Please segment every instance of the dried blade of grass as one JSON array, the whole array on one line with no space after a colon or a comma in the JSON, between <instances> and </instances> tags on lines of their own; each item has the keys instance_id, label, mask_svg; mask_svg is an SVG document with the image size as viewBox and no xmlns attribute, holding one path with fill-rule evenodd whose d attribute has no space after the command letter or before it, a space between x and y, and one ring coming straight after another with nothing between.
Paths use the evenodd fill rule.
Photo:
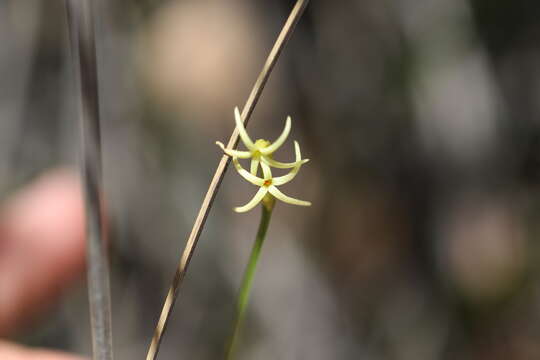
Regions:
<instances>
[{"instance_id":1,"label":"dried blade of grass","mask_svg":"<svg viewBox=\"0 0 540 360\"><path fill-rule=\"evenodd\" d=\"M207 217L222 180L230 161L229 156L223 156L220 161L216 170L196 219L184 250L168 293L147 354L146 360L156 360L163 335L166 329L168 321L177 297L179 288L184 278L192 256L205 223ZM277 39L255 83L241 114L243 121L247 125L251 115L261 95L265 85L284 47L292 34L307 5L310 0L298 0L292 10ZM232 148L236 147L238 140L238 131L235 129L228 143L227 147Z\"/></svg>"},{"instance_id":2,"label":"dried blade of grass","mask_svg":"<svg viewBox=\"0 0 540 360\"><path fill-rule=\"evenodd\" d=\"M93 360L113 360L109 270L105 242L106 233L104 224L101 170L101 148L98 85L93 12L91 0L66 0L66 6L70 41L77 85L80 87L80 119L82 163L81 168L84 186L86 214L87 248L87 267L88 289L92 335Z\"/></svg>"}]
</instances>

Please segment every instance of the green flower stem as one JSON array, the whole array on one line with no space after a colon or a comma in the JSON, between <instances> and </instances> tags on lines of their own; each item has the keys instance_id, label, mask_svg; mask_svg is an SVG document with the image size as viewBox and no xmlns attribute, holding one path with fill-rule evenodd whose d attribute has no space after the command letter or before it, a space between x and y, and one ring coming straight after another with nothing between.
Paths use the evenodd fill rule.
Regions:
<instances>
[{"instance_id":1,"label":"green flower stem","mask_svg":"<svg viewBox=\"0 0 540 360\"><path fill-rule=\"evenodd\" d=\"M268 195L262 200L262 211L261 218L255 241L252 248L248 264L244 272L243 278L240 290L237 298L236 313L235 319L233 325L233 331L231 339L227 349L226 356L226 360L232 360L235 352L236 345L245 315L248 303L256 268L269 225L275 201L275 197Z\"/></svg>"}]
</instances>

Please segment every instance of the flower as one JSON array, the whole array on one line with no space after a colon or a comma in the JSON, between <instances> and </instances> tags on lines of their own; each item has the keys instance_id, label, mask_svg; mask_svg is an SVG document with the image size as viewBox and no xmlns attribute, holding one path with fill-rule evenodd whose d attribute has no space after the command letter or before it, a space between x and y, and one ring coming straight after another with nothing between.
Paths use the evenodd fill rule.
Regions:
<instances>
[{"instance_id":1,"label":"flower","mask_svg":"<svg viewBox=\"0 0 540 360\"><path fill-rule=\"evenodd\" d=\"M235 108L235 119L237 128L240 136L248 151L242 151L230 149L226 149L222 143L216 142L227 155L231 156L235 168L242 177L252 184L260 187L254 197L246 205L233 209L237 212L246 212L252 209L266 197L272 196L286 203L302 206L311 206L310 202L297 199L288 196L281 192L277 187L293 180L302 165L309 161L309 159L302 159L299 145L297 141L294 141L295 149L295 162L289 163L280 162L273 159L273 154L285 141L290 131L291 125L291 120L288 116L286 124L283 132L274 143L261 139L254 142L250 139L243 125L238 108ZM283 169L292 168L288 174L274 178L270 166ZM251 157L251 162L250 171L245 170L241 165L238 159L247 159ZM257 176L259 164L262 170L263 178Z\"/></svg>"},{"instance_id":2,"label":"flower","mask_svg":"<svg viewBox=\"0 0 540 360\"><path fill-rule=\"evenodd\" d=\"M243 168L239 162L237 157L233 157L233 164L240 175L249 182L260 187L260 188L253 198L245 205L240 207L235 208L235 212L247 212L256 206L268 193L272 195L276 198L286 203L303 206L311 206L310 202L297 199L288 196L282 193L277 187L291 181L297 174L302 164L300 150L298 143L295 140L296 164L297 164L288 174L277 177L273 177L269 166L264 162L260 163L263 173L263 178L254 175Z\"/></svg>"},{"instance_id":3,"label":"flower","mask_svg":"<svg viewBox=\"0 0 540 360\"><path fill-rule=\"evenodd\" d=\"M270 166L281 169L292 168L298 165L297 162L289 163L280 162L273 159L273 153L282 146L290 132L291 126L291 118L287 117L285 128L279 137L272 143L266 140L262 139L253 142L249 136L243 124L238 107L236 107L234 111L236 125L241 139L248 151L242 151L225 148L224 144L219 141L215 143L228 155L234 158L246 159L251 158L251 163L250 170L251 174L256 175L260 163L264 163ZM309 159L304 159L300 162L305 163L309 161Z\"/></svg>"}]
</instances>

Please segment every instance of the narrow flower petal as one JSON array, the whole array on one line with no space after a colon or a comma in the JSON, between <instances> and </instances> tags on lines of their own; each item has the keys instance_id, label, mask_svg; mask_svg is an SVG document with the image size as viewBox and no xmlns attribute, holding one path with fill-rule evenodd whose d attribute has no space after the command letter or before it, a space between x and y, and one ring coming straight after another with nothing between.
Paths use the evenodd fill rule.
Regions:
<instances>
[{"instance_id":1,"label":"narrow flower petal","mask_svg":"<svg viewBox=\"0 0 540 360\"><path fill-rule=\"evenodd\" d=\"M257 186L263 186L265 182L265 180L253 175L242 167L237 158L233 158L233 163L236 169L241 176L249 182Z\"/></svg>"},{"instance_id":2,"label":"narrow flower petal","mask_svg":"<svg viewBox=\"0 0 540 360\"><path fill-rule=\"evenodd\" d=\"M239 207L235 207L234 210L239 213L246 212L252 209L261 201L268 191L268 187L261 187L255 195L246 205Z\"/></svg>"},{"instance_id":3,"label":"narrow flower petal","mask_svg":"<svg viewBox=\"0 0 540 360\"><path fill-rule=\"evenodd\" d=\"M263 162L275 168L283 169L292 168L298 165L298 162L294 162L288 163L280 162L270 158L267 156L262 156L261 159ZM308 159L304 159L300 161L301 165L306 163L310 160Z\"/></svg>"},{"instance_id":4,"label":"narrow flower petal","mask_svg":"<svg viewBox=\"0 0 540 360\"><path fill-rule=\"evenodd\" d=\"M276 177L272 179L272 184L278 186L282 185L289 182L294 179L294 178L297 174L299 170L300 166L298 166L294 168L287 174L279 177Z\"/></svg>"},{"instance_id":5,"label":"narrow flower petal","mask_svg":"<svg viewBox=\"0 0 540 360\"><path fill-rule=\"evenodd\" d=\"M291 120L290 116L288 117L287 117L284 129L280 136L269 146L260 150L261 154L266 155L270 154L274 152L284 143L290 132L291 128Z\"/></svg>"},{"instance_id":6,"label":"narrow flower petal","mask_svg":"<svg viewBox=\"0 0 540 360\"><path fill-rule=\"evenodd\" d=\"M251 162L250 169L250 173L253 175L257 176L258 169L259 163L260 161L257 159L252 159Z\"/></svg>"},{"instance_id":7,"label":"narrow flower petal","mask_svg":"<svg viewBox=\"0 0 540 360\"><path fill-rule=\"evenodd\" d=\"M296 162L299 162L301 159L301 153L299 144L295 139L294 143L295 147L295 158Z\"/></svg>"},{"instance_id":8,"label":"narrow flower petal","mask_svg":"<svg viewBox=\"0 0 540 360\"><path fill-rule=\"evenodd\" d=\"M250 138L244 126L238 107L235 107L235 110L234 110L236 126L239 132L240 137L242 140L244 144L249 150L253 151L255 150L255 146L253 142Z\"/></svg>"},{"instance_id":9,"label":"narrow flower petal","mask_svg":"<svg viewBox=\"0 0 540 360\"><path fill-rule=\"evenodd\" d=\"M264 156L262 160L268 163L268 165L278 168L290 168L305 164L310 160L308 159L301 160L301 156L300 147L297 141L294 141L295 149L295 158L296 156L295 162L289 163L285 163L274 160L270 157L268 156Z\"/></svg>"},{"instance_id":10,"label":"narrow flower petal","mask_svg":"<svg viewBox=\"0 0 540 360\"><path fill-rule=\"evenodd\" d=\"M238 157L236 158L246 159L251 157L251 153L248 151L242 151L230 149L225 148L224 144L219 141L215 143L222 149L224 153L232 157Z\"/></svg>"},{"instance_id":11,"label":"narrow flower petal","mask_svg":"<svg viewBox=\"0 0 540 360\"><path fill-rule=\"evenodd\" d=\"M271 170L269 166L263 162L260 163L263 172L264 180L272 179L272 175Z\"/></svg>"},{"instance_id":12,"label":"narrow flower petal","mask_svg":"<svg viewBox=\"0 0 540 360\"><path fill-rule=\"evenodd\" d=\"M273 196L282 201L293 205L306 206L311 206L311 202L305 201L304 201L290 197L284 194L276 187L272 185L268 187L268 190Z\"/></svg>"}]
</instances>

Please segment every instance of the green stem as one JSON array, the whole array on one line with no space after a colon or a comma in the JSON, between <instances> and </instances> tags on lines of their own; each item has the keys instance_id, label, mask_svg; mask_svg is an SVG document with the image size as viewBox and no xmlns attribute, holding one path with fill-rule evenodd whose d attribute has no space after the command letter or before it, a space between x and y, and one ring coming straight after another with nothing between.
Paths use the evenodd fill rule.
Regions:
<instances>
[{"instance_id":1,"label":"green stem","mask_svg":"<svg viewBox=\"0 0 540 360\"><path fill-rule=\"evenodd\" d=\"M226 352L226 360L232 360L235 352L236 345L244 318L248 303L256 268L269 225L275 200L273 197L263 200L261 218L257 234L251 252L248 264L244 272L243 278L240 290L238 295L236 309L236 314L233 326L233 333Z\"/></svg>"}]
</instances>

